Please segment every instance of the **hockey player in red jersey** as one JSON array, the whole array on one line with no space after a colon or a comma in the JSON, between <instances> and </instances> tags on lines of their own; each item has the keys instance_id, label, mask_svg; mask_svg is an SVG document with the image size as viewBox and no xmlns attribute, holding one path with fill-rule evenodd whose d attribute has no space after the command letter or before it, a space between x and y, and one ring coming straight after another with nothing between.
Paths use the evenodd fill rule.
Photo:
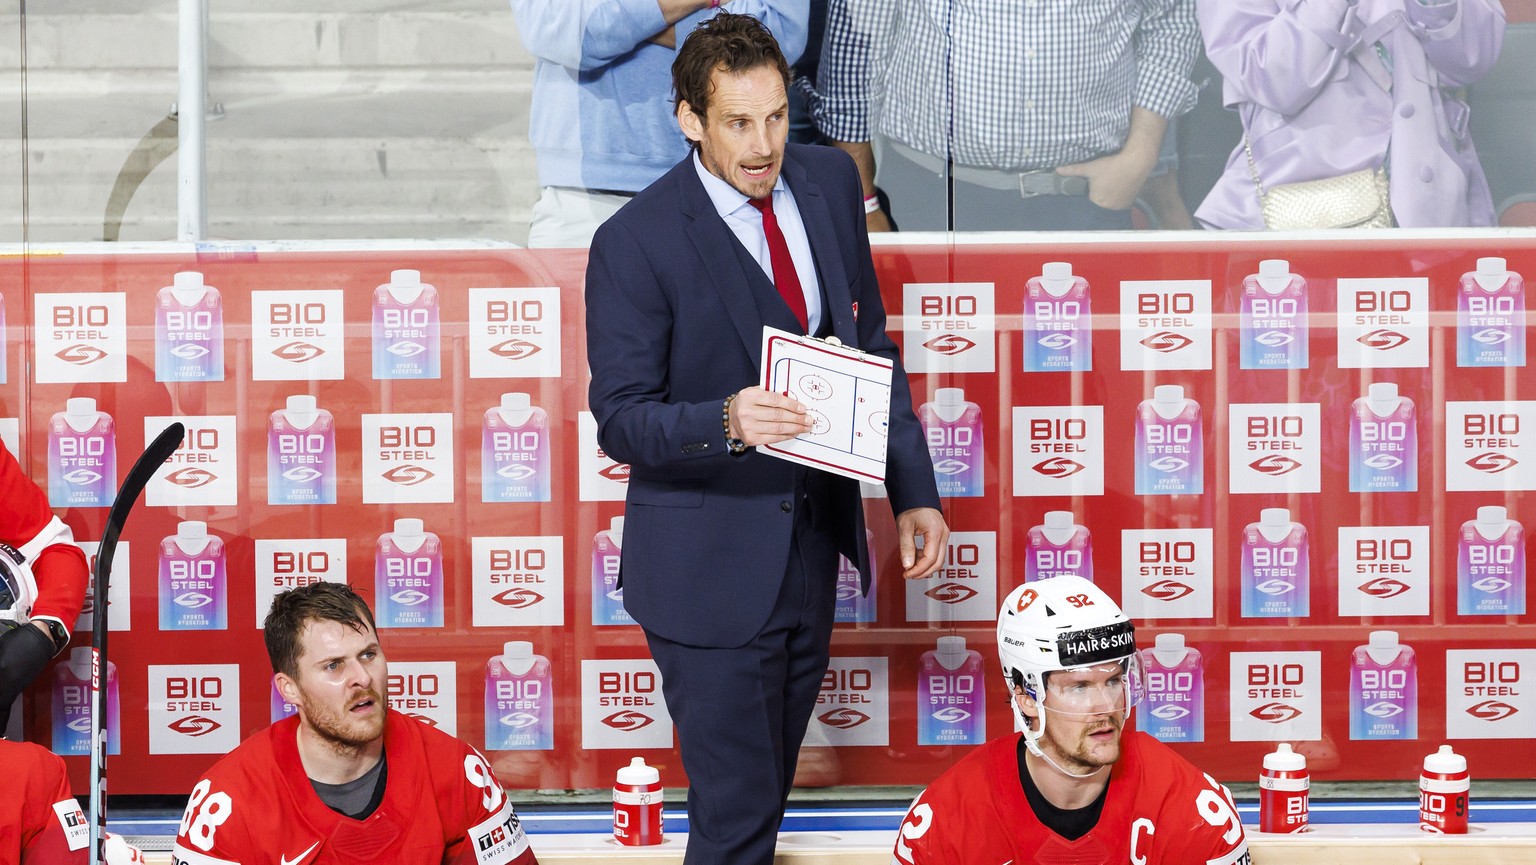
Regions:
<instances>
[{"instance_id":1,"label":"hockey player in red jersey","mask_svg":"<svg viewBox=\"0 0 1536 865\"><path fill-rule=\"evenodd\" d=\"M40 746L0 740L0 767L4 767L6 783L0 784L0 865L89 865L93 860L89 846L89 827L86 816L71 793L63 760ZM106 847L108 865L141 865L144 861L140 852L117 836L108 835Z\"/></svg>"},{"instance_id":2,"label":"hockey player in red jersey","mask_svg":"<svg viewBox=\"0 0 1536 865\"><path fill-rule=\"evenodd\" d=\"M996 635L1019 733L996 739L976 749L942 775L912 802L895 845L894 865L1000 865L1005 862L1062 865L1246 865L1250 861L1242 825L1227 789L1152 737L1123 727L1144 690L1132 625L1114 601L1092 583L1073 575L1032 582L1016 589L1003 602Z\"/></svg>"},{"instance_id":3,"label":"hockey player in red jersey","mask_svg":"<svg viewBox=\"0 0 1536 865\"><path fill-rule=\"evenodd\" d=\"M177 865L340 865L346 863L473 865L537 865L518 817L484 757L473 748L428 725L387 708L384 696L388 671L371 612L363 600L345 585L322 582L284 592L275 599L264 624L266 645L280 692L299 712L250 737L220 761L194 786L180 825L173 856Z\"/></svg>"},{"instance_id":4,"label":"hockey player in red jersey","mask_svg":"<svg viewBox=\"0 0 1536 865\"><path fill-rule=\"evenodd\" d=\"M51 512L46 494L28 478L10 452L0 444L0 738L3 734L11 705L50 660L69 643L71 628L79 615L89 579L84 552L74 544L71 530Z\"/></svg>"}]
</instances>

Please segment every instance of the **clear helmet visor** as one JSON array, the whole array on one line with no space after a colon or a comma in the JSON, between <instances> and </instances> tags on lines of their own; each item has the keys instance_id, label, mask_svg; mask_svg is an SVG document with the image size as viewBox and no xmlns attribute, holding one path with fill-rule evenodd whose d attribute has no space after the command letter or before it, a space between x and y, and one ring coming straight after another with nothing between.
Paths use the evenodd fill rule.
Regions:
<instances>
[{"instance_id":1,"label":"clear helmet visor","mask_svg":"<svg viewBox=\"0 0 1536 865\"><path fill-rule=\"evenodd\" d=\"M1042 694L1037 702L1040 707L1053 714L1078 717L1127 712L1143 701L1146 693L1145 677L1138 652L1121 659L1047 673Z\"/></svg>"}]
</instances>

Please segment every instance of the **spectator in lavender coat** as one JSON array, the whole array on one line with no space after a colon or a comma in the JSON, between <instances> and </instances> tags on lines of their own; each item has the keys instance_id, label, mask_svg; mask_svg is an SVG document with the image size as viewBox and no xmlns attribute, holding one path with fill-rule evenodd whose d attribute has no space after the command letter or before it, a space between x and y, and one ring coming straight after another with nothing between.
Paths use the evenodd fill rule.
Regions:
<instances>
[{"instance_id":1,"label":"spectator in lavender coat","mask_svg":"<svg viewBox=\"0 0 1536 865\"><path fill-rule=\"evenodd\" d=\"M1488 226L1495 218L1488 186L1468 132L1468 108L1455 90L1483 79L1498 58L1506 23L1500 0L1197 0L1197 13L1208 56L1224 78L1224 104L1239 112L1263 187L1326 178L1385 165L1390 177L1390 203L1398 224L1405 227ZM1259 199L1242 142L1238 142L1219 181L1196 212L1197 219L1212 229L1263 229Z\"/></svg>"}]
</instances>

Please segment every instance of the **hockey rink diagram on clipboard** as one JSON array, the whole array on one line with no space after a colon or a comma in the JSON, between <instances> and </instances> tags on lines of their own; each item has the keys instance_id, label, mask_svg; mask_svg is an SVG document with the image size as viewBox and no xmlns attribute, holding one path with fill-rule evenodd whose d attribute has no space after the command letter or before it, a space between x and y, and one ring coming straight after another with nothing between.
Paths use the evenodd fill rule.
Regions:
<instances>
[{"instance_id":1,"label":"hockey rink diagram on clipboard","mask_svg":"<svg viewBox=\"0 0 1536 865\"><path fill-rule=\"evenodd\" d=\"M892 368L892 362L841 345L765 327L763 349L763 388L788 395L806 406L814 428L790 441L758 446L758 451L869 483L884 482Z\"/></svg>"}]
</instances>

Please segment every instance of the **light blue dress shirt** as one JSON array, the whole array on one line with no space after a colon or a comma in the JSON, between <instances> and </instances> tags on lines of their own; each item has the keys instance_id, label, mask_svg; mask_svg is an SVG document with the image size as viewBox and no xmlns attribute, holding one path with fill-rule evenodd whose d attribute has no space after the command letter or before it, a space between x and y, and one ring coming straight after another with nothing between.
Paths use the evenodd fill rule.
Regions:
<instances>
[{"instance_id":1,"label":"light blue dress shirt","mask_svg":"<svg viewBox=\"0 0 1536 865\"><path fill-rule=\"evenodd\" d=\"M708 195L722 219L752 257L757 261L771 282L774 278L769 250L760 212L749 203L749 198L706 169L695 151L692 158L694 166ZM793 195L780 174L772 191L774 213L795 266L805 297L810 333L817 333L822 319L822 304L818 277L806 230Z\"/></svg>"}]
</instances>

